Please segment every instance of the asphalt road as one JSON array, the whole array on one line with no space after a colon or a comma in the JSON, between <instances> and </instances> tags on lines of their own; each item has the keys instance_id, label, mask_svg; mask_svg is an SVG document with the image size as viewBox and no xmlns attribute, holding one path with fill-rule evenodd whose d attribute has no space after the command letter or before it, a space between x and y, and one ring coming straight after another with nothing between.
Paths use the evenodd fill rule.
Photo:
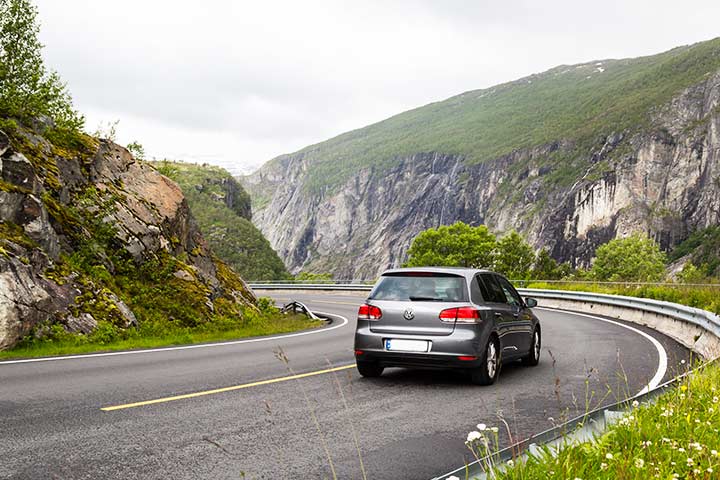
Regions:
<instances>
[{"instance_id":1,"label":"asphalt road","mask_svg":"<svg viewBox=\"0 0 720 480\"><path fill-rule=\"evenodd\" d=\"M478 422L501 426L500 416L507 421L515 439L542 431L562 419L640 391L656 373L660 356L655 345L639 334L617 324L561 312L537 310L543 326L543 349L539 367L505 366L498 383L489 387L472 386L460 373L389 369L380 379L363 379L351 366L354 317L362 297L345 294L307 294L280 292L271 295L283 302L292 298L307 302L313 309L347 317L347 325L338 317L331 327L314 333L199 348L23 363L0 363L0 478L35 479L125 479L268 478L293 479L332 478L331 462L338 479L362 479L361 460L368 479L430 479L472 460L463 443L467 434ZM679 361L689 353L670 339L650 330L637 327L660 341L668 358L667 378L679 369ZM103 409L179 395L185 398L112 410ZM270 382L263 381L331 369L336 371ZM278 360L275 350L280 346L290 363ZM227 387L241 387L208 394L201 393Z\"/></svg>"}]
</instances>

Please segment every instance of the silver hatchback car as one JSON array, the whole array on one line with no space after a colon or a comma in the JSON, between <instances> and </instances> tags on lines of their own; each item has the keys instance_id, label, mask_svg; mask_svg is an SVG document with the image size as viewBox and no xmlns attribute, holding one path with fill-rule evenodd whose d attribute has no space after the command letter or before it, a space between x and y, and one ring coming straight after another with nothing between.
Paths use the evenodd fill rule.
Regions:
<instances>
[{"instance_id":1,"label":"silver hatchback car","mask_svg":"<svg viewBox=\"0 0 720 480\"><path fill-rule=\"evenodd\" d=\"M537 300L530 298L523 299L505 277L491 271L461 268L448 268L426 267L388 270L381 276L364 304L359 308L355 340L355 356L359 373L366 377L376 377L381 375L385 367L457 368L469 370L473 384L489 385L496 381L502 362L521 360L527 365L533 366L539 363L541 340L541 329L539 321L530 308L537 306Z\"/></svg>"}]
</instances>

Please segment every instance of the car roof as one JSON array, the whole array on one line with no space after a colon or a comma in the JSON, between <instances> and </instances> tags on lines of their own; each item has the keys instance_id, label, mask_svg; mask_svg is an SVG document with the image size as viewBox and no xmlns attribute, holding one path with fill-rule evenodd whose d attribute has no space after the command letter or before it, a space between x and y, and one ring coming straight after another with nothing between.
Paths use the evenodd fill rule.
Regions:
<instances>
[{"instance_id":1,"label":"car roof","mask_svg":"<svg viewBox=\"0 0 720 480\"><path fill-rule=\"evenodd\" d=\"M457 275L461 275L467 277L471 277L477 273L495 273L489 270L473 268L459 267L411 267L405 268L389 269L382 273L382 275L395 274L408 272L422 272L445 273Z\"/></svg>"}]
</instances>

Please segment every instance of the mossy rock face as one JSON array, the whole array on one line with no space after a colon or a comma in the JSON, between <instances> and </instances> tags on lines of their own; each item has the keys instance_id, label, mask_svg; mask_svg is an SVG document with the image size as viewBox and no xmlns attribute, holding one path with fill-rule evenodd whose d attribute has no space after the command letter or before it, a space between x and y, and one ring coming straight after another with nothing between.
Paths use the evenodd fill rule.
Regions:
<instances>
[{"instance_id":1,"label":"mossy rock face","mask_svg":"<svg viewBox=\"0 0 720 480\"><path fill-rule=\"evenodd\" d=\"M87 341L109 342L139 334L144 331L167 333L225 322L227 317L242 319L246 309L254 310L255 296L230 268L214 259L179 187L152 167L133 158L127 150L111 142L97 140L80 133L53 129L35 130L11 119L0 119L0 204L0 275L10 291L0 301L0 350L21 342L67 340L66 335L80 335ZM174 272L185 272L182 279Z\"/></svg>"}]
</instances>

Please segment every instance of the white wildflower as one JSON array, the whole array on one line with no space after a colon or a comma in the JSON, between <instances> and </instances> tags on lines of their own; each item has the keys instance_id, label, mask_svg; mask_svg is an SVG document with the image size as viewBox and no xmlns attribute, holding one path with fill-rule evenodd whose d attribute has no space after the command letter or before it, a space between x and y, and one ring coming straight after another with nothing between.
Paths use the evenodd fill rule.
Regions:
<instances>
[{"instance_id":1,"label":"white wildflower","mask_svg":"<svg viewBox=\"0 0 720 480\"><path fill-rule=\"evenodd\" d=\"M638 401L636 400L632 402L632 406L635 408L636 408L640 405Z\"/></svg>"},{"instance_id":2,"label":"white wildflower","mask_svg":"<svg viewBox=\"0 0 720 480\"><path fill-rule=\"evenodd\" d=\"M705 470L709 473L713 473L713 468L711 467L709 467Z\"/></svg>"},{"instance_id":3,"label":"white wildflower","mask_svg":"<svg viewBox=\"0 0 720 480\"><path fill-rule=\"evenodd\" d=\"M711 449L711 455L714 456L718 456L718 451L713 449L712 451Z\"/></svg>"},{"instance_id":4,"label":"white wildflower","mask_svg":"<svg viewBox=\"0 0 720 480\"><path fill-rule=\"evenodd\" d=\"M607 453L605 456L605 458L609 460L613 459L613 454L611 453Z\"/></svg>"},{"instance_id":5,"label":"white wildflower","mask_svg":"<svg viewBox=\"0 0 720 480\"><path fill-rule=\"evenodd\" d=\"M692 466L694 463L694 462L693 458L689 457L686 460L686 462L688 466Z\"/></svg>"},{"instance_id":6,"label":"white wildflower","mask_svg":"<svg viewBox=\"0 0 720 480\"><path fill-rule=\"evenodd\" d=\"M483 423L479 423L477 426L477 427L479 431L483 431L487 430L487 425Z\"/></svg>"},{"instance_id":7,"label":"white wildflower","mask_svg":"<svg viewBox=\"0 0 720 480\"><path fill-rule=\"evenodd\" d=\"M608 464L604 462L603 461L600 465L601 470L606 470L608 468Z\"/></svg>"},{"instance_id":8,"label":"white wildflower","mask_svg":"<svg viewBox=\"0 0 720 480\"><path fill-rule=\"evenodd\" d=\"M467 442L472 442L481 438L483 436L477 431L471 431L470 433L469 431L467 438Z\"/></svg>"},{"instance_id":9,"label":"white wildflower","mask_svg":"<svg viewBox=\"0 0 720 480\"><path fill-rule=\"evenodd\" d=\"M498 433L499 430L498 427L491 427L490 430L494 433Z\"/></svg>"},{"instance_id":10,"label":"white wildflower","mask_svg":"<svg viewBox=\"0 0 720 480\"><path fill-rule=\"evenodd\" d=\"M643 459L641 458L636 458L634 463L636 468L640 469L644 468L645 463Z\"/></svg>"},{"instance_id":11,"label":"white wildflower","mask_svg":"<svg viewBox=\"0 0 720 480\"><path fill-rule=\"evenodd\" d=\"M507 461L507 465L511 467L514 466L514 461L511 459Z\"/></svg>"},{"instance_id":12,"label":"white wildflower","mask_svg":"<svg viewBox=\"0 0 720 480\"><path fill-rule=\"evenodd\" d=\"M718 396L714 396L712 400L713 403L718 403L719 399Z\"/></svg>"}]
</instances>

